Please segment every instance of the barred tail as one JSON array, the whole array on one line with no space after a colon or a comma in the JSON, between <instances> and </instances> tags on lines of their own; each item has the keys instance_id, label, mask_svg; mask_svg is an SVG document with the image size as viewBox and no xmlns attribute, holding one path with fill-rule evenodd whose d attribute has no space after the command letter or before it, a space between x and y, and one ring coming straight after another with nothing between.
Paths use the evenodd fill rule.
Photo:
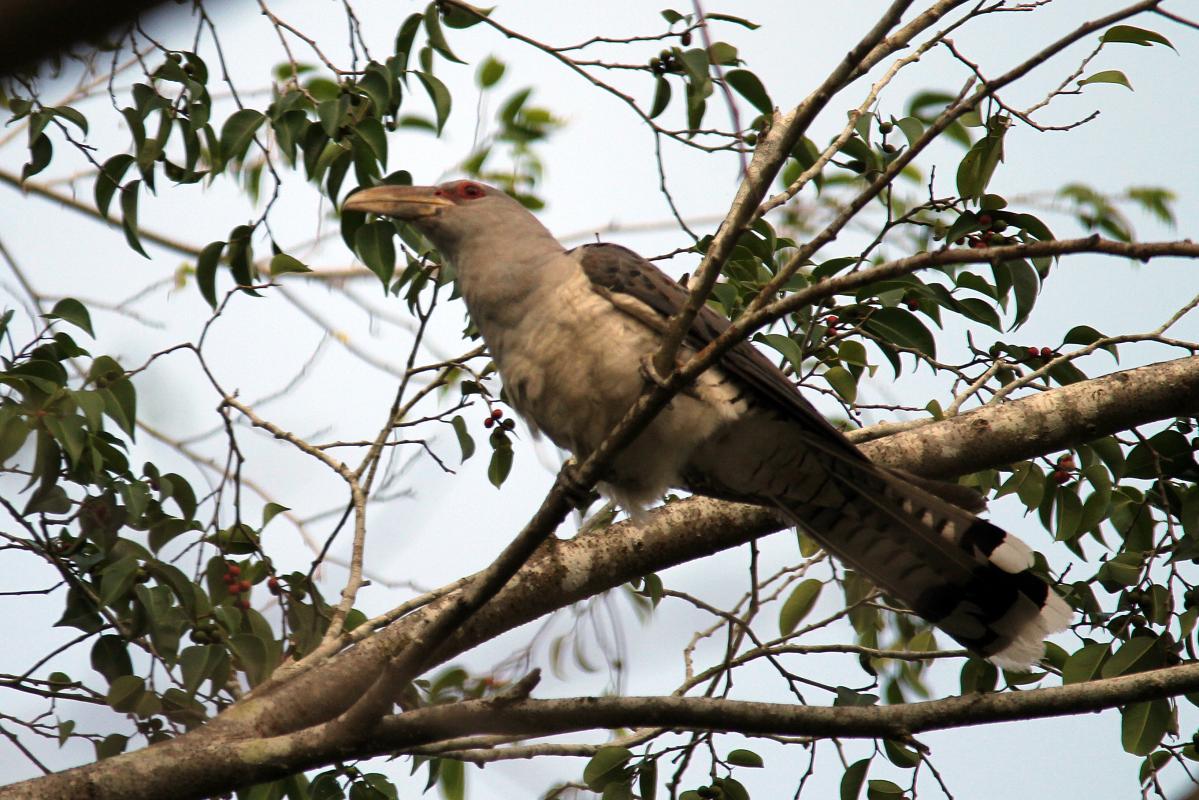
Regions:
<instances>
[{"instance_id":1,"label":"barred tail","mask_svg":"<svg viewBox=\"0 0 1199 800\"><path fill-rule=\"evenodd\" d=\"M1072 608L1033 571L1033 553L1025 543L991 523L847 449L812 437L791 421L758 418L731 425L725 435L717 437L694 452L687 475L694 491L776 506L831 553L967 647L1006 669L1026 669L1042 658L1044 637L1064 629L1073 617Z\"/></svg>"}]
</instances>

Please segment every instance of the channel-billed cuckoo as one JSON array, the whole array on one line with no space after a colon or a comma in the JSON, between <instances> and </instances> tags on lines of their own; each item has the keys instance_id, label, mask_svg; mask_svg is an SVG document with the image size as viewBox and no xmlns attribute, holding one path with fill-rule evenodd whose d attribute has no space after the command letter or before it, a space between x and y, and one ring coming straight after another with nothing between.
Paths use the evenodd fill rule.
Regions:
<instances>
[{"instance_id":1,"label":"channel-billed cuckoo","mask_svg":"<svg viewBox=\"0 0 1199 800\"><path fill-rule=\"evenodd\" d=\"M803 398L791 380L754 346L743 342L683 391L615 459L599 489L635 513L670 488L777 508L836 556L972 650L1007 668L1026 668L1042 657L1044 636L1063 629L1073 616L1068 604L1031 570L1034 555L1023 542L968 510L962 492L872 463ZM343 208L402 219L420 231L456 269L460 291L502 377L508 400L531 426L582 461L596 448L645 389L644 359L657 352L667 319L685 302L687 292L648 261L620 245L591 243L568 251L527 209L500 190L471 180L426 187L378 186L351 194ZM680 358L696 353L730 324L712 309L702 308L688 332Z\"/></svg>"}]
</instances>

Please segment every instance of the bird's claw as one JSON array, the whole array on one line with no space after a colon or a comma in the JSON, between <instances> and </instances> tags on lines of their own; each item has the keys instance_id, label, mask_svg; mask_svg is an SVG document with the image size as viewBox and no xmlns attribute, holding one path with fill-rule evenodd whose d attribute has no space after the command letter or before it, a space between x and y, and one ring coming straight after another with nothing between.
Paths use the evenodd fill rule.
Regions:
<instances>
[{"instance_id":1,"label":"bird's claw","mask_svg":"<svg viewBox=\"0 0 1199 800\"><path fill-rule=\"evenodd\" d=\"M646 381L661 388L667 388L667 380L658 371L653 361L653 356L649 354L644 354L640 360L640 370L642 375Z\"/></svg>"},{"instance_id":2,"label":"bird's claw","mask_svg":"<svg viewBox=\"0 0 1199 800\"><path fill-rule=\"evenodd\" d=\"M559 472L557 482L562 488L569 503L575 508L582 512L592 505L600 496L597 492L582 482L577 476L576 464L573 459L568 459Z\"/></svg>"}]
</instances>

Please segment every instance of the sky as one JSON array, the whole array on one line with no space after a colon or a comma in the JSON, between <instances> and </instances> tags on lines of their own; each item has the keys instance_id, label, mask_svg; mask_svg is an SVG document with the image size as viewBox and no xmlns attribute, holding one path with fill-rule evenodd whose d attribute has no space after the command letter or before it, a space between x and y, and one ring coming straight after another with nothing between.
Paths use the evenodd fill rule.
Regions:
<instances>
[{"instance_id":1,"label":"sky","mask_svg":"<svg viewBox=\"0 0 1199 800\"><path fill-rule=\"evenodd\" d=\"M560 116L565 124L538 153L544 166L542 219L551 230L587 239L586 231L669 218L654 160L653 140L622 103L600 93L538 52L481 27L448 33L465 66L440 65L437 72L453 90L455 107L442 140L403 130L391 135L391 169L407 169L423 184L451 176L505 96L523 86L535 86L533 101ZM345 342L394 369L402 369L412 333L393 321L404 309L370 281L352 286L355 302L328 287L287 283L292 298L235 299L210 331L206 349L222 383L284 427L319 441L368 437L384 421L395 377L353 356ZM1168 35L1178 49L1110 46L1090 69L1124 69L1135 91L1107 83L1054 103L1043 121L1063 125L1100 109L1099 118L1068 133L1014 128L992 187L1001 194L1034 196L1073 181L1116 192L1128 186L1166 186L1179 191L1177 231L1141 215L1133 217L1141 239L1194 237L1198 205L1192 132L1199 124L1191 77L1199 73L1199 42L1193 32L1154 18L1138 23ZM536 508L561 460L558 451L521 435L512 477L500 492L487 483L482 455L446 475L426 459L415 459L401 478L406 493L372 510L367 566L376 582L362 594L362 606L378 613L408 595L404 580L432 587L484 566ZM39 292L118 304L157 280L168 282L129 307L159 328L117 313L94 312L101 351L135 365L172 342L196 339L209 314L193 285L174 290L169 280L185 259L150 244L148 261L127 248L120 233L0 184L0 240ZM944 732L922 737L955 797L976 799L1057 794L1115 798L1135 794L1138 760L1120 751L1118 714L1108 714ZM1139 266L1107 257L1064 259L1045 289L1032 320L1012 339L1054 347L1069 328L1085 322L1107 333L1136 333L1157 325L1196 292L1192 265L1175 259ZM704 6L761 23L760 29L722 28L784 108L802 99L886 4L744 2ZM532 1L499 5L496 19L541 41L556 43L661 30L660 3L607 3L601 16L591 3ZM628 663L624 687L630 694L669 691L681 676L680 648L703 617L666 604L648 624L636 621L616 597ZM141 204L141 223L199 246L219 238L257 213L236 191L221 185L165 188ZM194 362L180 354L162 359L138 378L142 413L154 427L187 438L214 430L217 398L200 380ZM1077 24L1080 4L1056 0L1027 23L1025 13L1002 14L954 34L954 42L989 74L1005 70ZM249 473L302 517L342 503L338 486L318 466L268 438L243 430ZM664 153L667 183L684 218L704 220L725 211L737 186L738 161L674 147ZM336 222L302 183L290 177L271 224L278 241L319 268L349 267L354 259L337 238L301 251L316 233L335 231ZM227 3L212 9L230 67L242 87L255 87L281 57L274 33L250 4ZM473 796L535 796L556 780L581 774L582 761L500 763L470 774ZM718 602L736 598L743 589L744 551L682 566L663 575L667 585ZM924 88L957 90L965 77L942 49L899 75L881 99L883 112L900 116L908 96ZM344 59L344 19L340 4L315 0L270 3L289 24L315 35L333 60ZM0 598L27 613L26 650L0 653L0 672L20 672L30 659L71 634L46 627L55 619L52 601ZM789 796L807 764L807 754L764 745L768 769L739 775L758 797ZM1030 105L1072 72L1093 45L1093 36L1032 73L1029 83L1003 96L1016 107ZM357 3L373 51L385 53L396 30L416 3ZM464 351L461 312L450 310L435 323L424 356L437 358ZM312 555L295 530L280 520L267 539L282 566L302 569ZM608 674L585 674L569 664L562 679L548 675L539 696L605 691ZM651 233L617 232L604 235L649 255L687 244L678 230L665 226ZM490 53L509 65L496 97L480 98L472 83L475 66ZM1054 556L1044 530L1003 501L993 508L995 518ZM861 81L813 125L810 137L821 143L838 130L850 100L855 106L867 88ZM925 377L864 386L866 400L926 398ZM521 630L470 655L465 662L481 671L519 646L531 631ZM841 771L826 746L809 789L814 797L833 796ZM121 140L112 118L94 104L93 140L110 145ZM22 136L6 143L0 131L0 168L16 171L24 159ZM763 539L764 556L779 562L795 558L792 536ZM1180 355L1148 347L1123 351L1120 368ZM177 455L142 435L138 446L147 458L188 469ZM30 764L0 745L0 776L32 775ZM14 272L0 263L0 284L9 305L25 302ZM159 18L155 35L187 42L192 25ZM66 151L44 178L66 178L87 165ZM932 684L946 695L957 689L956 668L933 667ZM950 176L960 152L949 146L933 152L939 175ZM0 589L27 588L38 574L33 570L0 578ZM59 669L84 675L86 653L64 656ZM1186 318L1176 332L1179 338L1199 340L1199 321ZM837 683L832 662L811 664L812 676ZM604 72L648 100L647 83ZM856 252L852 234L826 250L829 256ZM740 684L756 699L784 699L754 688L752 672ZM219 454L220 436L196 439L200 451ZM478 408L466 412L477 440L483 444ZM1119 5L1092 1L1085 12L1097 16ZM1104 356L1089 362L1095 372L1117 368ZM667 268L676 275L695 263L676 258ZM57 183L88 198L90 184ZM1049 212L1056 231L1069 232L1070 222ZM452 457L456 448L448 433L437 446ZM712 120L723 125L726 109L713 102ZM836 610L828 592L815 613ZM317 520L309 527L324 536L330 520ZM938 796L933 784L922 782L924 796ZM248 101L264 107L264 95L246 94ZM406 765L381 768L400 776ZM293 39L298 58L312 60Z\"/></svg>"}]
</instances>

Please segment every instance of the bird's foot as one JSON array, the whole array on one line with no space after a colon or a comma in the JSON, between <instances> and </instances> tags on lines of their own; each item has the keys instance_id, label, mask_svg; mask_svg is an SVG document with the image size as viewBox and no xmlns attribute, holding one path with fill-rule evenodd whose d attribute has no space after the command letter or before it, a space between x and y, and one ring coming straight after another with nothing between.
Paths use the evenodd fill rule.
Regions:
<instances>
[{"instance_id":1,"label":"bird's foot","mask_svg":"<svg viewBox=\"0 0 1199 800\"><path fill-rule=\"evenodd\" d=\"M649 354L644 354L640 360L640 370L642 375L646 381L661 388L667 388L667 379L659 373L653 361L653 355Z\"/></svg>"},{"instance_id":2,"label":"bird's foot","mask_svg":"<svg viewBox=\"0 0 1199 800\"><path fill-rule=\"evenodd\" d=\"M582 513L601 497L598 493L579 479L577 473L577 466L574 459L568 459L558 474L557 482L562 488L568 502Z\"/></svg>"}]
</instances>

